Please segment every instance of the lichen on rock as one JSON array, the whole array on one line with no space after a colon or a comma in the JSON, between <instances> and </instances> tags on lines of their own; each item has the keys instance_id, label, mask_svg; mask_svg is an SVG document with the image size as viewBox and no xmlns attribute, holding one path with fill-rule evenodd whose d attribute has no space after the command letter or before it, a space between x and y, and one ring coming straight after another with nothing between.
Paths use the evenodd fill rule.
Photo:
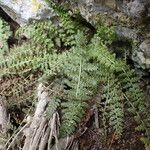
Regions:
<instances>
[{"instance_id":1,"label":"lichen on rock","mask_svg":"<svg viewBox=\"0 0 150 150\"><path fill-rule=\"evenodd\" d=\"M0 6L12 19L18 23L18 24L23 25L27 23L32 20L38 20L46 18L50 18L56 15L51 8L49 8L44 0L13 0L1 0L0 2Z\"/></svg>"}]
</instances>

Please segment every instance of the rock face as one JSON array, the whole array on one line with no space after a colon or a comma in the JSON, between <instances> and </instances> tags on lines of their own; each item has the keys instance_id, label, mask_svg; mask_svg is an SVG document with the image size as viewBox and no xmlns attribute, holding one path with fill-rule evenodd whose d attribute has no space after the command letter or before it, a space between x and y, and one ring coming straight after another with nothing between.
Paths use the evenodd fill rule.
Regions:
<instances>
[{"instance_id":1,"label":"rock face","mask_svg":"<svg viewBox=\"0 0 150 150\"><path fill-rule=\"evenodd\" d=\"M147 41L142 42L139 47L139 49L134 52L132 56L133 61L134 59L135 65L138 67L136 68L141 68L145 70L148 70L150 73L150 40L145 40Z\"/></svg>"},{"instance_id":2,"label":"rock face","mask_svg":"<svg viewBox=\"0 0 150 150\"><path fill-rule=\"evenodd\" d=\"M89 22L93 24L95 24L101 19L103 15L107 17L105 18L111 18L116 20L117 21L119 20L117 19L125 20L125 17L129 17L135 20L137 21L135 22L142 22L140 21L147 19L149 16L150 18L150 0L111 0L78 0L77 3L77 8L80 12L83 17L84 18ZM74 10L75 8L74 6L70 9ZM69 0L71 1L72 4L73 2L73 0ZM67 2L67 0L63 0L66 2ZM133 23L135 23L134 21Z\"/></svg>"},{"instance_id":3,"label":"rock face","mask_svg":"<svg viewBox=\"0 0 150 150\"><path fill-rule=\"evenodd\" d=\"M96 2L92 0L79 0L78 3L78 8L80 12L80 13L83 17L84 18L89 22L94 25L97 24L103 15L109 15L114 13L114 12L111 7L109 7L102 2L96 1Z\"/></svg>"},{"instance_id":4,"label":"rock face","mask_svg":"<svg viewBox=\"0 0 150 150\"><path fill-rule=\"evenodd\" d=\"M48 7L44 1L45 0L0 0L0 6L12 19L18 23L18 24L23 25L27 23L31 20L39 19L50 18L54 16L55 16L54 12Z\"/></svg>"},{"instance_id":5,"label":"rock face","mask_svg":"<svg viewBox=\"0 0 150 150\"><path fill-rule=\"evenodd\" d=\"M150 1L148 0L134 0L132 1L128 0L130 1L125 0L127 1L123 0L119 0L118 2L118 6L119 6L121 11L128 15L130 17L138 18L139 19L143 19L147 17L148 17L149 13L148 10L150 6Z\"/></svg>"}]
</instances>

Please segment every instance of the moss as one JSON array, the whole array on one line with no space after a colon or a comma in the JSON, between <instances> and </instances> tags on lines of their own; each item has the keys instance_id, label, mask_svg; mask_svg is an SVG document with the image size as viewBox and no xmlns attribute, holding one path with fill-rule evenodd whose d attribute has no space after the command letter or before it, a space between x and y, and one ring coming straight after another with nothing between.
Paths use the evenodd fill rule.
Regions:
<instances>
[{"instance_id":1,"label":"moss","mask_svg":"<svg viewBox=\"0 0 150 150\"><path fill-rule=\"evenodd\" d=\"M40 0L32 0L32 10L33 12L37 12L42 6L42 4L38 1Z\"/></svg>"}]
</instances>

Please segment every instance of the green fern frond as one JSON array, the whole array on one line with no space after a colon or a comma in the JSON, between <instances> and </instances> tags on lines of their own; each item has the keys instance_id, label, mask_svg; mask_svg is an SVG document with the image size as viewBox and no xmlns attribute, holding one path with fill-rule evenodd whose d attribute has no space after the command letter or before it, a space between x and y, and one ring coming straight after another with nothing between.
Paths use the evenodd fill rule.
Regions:
<instances>
[{"instance_id":1,"label":"green fern frond","mask_svg":"<svg viewBox=\"0 0 150 150\"><path fill-rule=\"evenodd\" d=\"M118 77L116 76L116 79L120 82L122 90L127 97L126 97L130 112L131 111L134 115L135 113L135 118L139 125L142 126L143 130L146 131L146 135L149 136L149 132L150 130L145 123L145 121L141 117L141 116L147 118L149 113L148 108L146 105L146 101L145 101L143 92L140 87L139 84L139 80L136 76L135 73L132 72L125 63L124 61L118 60L115 57L115 55L108 51L108 49L106 45L107 44L111 43L111 40L109 43L105 42L105 38L102 36L105 34L96 34L94 38L93 37L91 47L89 51L89 52L93 58L94 59L100 63L100 66L104 66L102 68L103 70L106 74L103 74L103 79L106 83L107 79L107 74L111 74L114 73L114 75L119 75ZM105 29L104 32L100 29L99 33L105 33Z\"/></svg>"},{"instance_id":2,"label":"green fern frond","mask_svg":"<svg viewBox=\"0 0 150 150\"><path fill-rule=\"evenodd\" d=\"M117 39L117 37L115 33L115 31L113 27L109 27L104 24L99 26L98 26L97 30L96 37L100 37L101 38L101 42L102 42L107 45L112 43L113 42Z\"/></svg>"},{"instance_id":3,"label":"green fern frond","mask_svg":"<svg viewBox=\"0 0 150 150\"><path fill-rule=\"evenodd\" d=\"M108 70L110 72L114 72L118 71L117 72L123 69L124 65L124 63L122 61L116 60L116 58L115 54L113 54L109 51L108 47L104 44L105 43L101 41L101 37L99 35L95 35L95 36L92 40L89 50L89 55L95 60L99 62L101 66L105 66L103 67Z\"/></svg>"},{"instance_id":4,"label":"green fern frond","mask_svg":"<svg viewBox=\"0 0 150 150\"><path fill-rule=\"evenodd\" d=\"M63 121L61 126L60 131L61 136L64 136L69 135L74 132L75 129L79 122L83 116L86 105L86 103L77 101L69 101L65 103L62 103L63 110L62 114L63 112Z\"/></svg>"},{"instance_id":5,"label":"green fern frond","mask_svg":"<svg viewBox=\"0 0 150 150\"><path fill-rule=\"evenodd\" d=\"M104 87L104 90L103 97L105 100L105 112L102 113L106 114L104 116L109 119L110 126L114 129L116 135L119 137L122 135L123 129L124 115L123 102L123 98L122 91L120 89L118 81L113 76L110 75L108 79L107 83Z\"/></svg>"},{"instance_id":6,"label":"green fern frond","mask_svg":"<svg viewBox=\"0 0 150 150\"><path fill-rule=\"evenodd\" d=\"M145 149L148 150L150 150L150 136L148 137L141 138L141 139L145 145Z\"/></svg>"},{"instance_id":7,"label":"green fern frond","mask_svg":"<svg viewBox=\"0 0 150 150\"><path fill-rule=\"evenodd\" d=\"M53 114L57 111L57 107L58 108L60 104L60 100L56 98L51 98L51 99L48 104L47 110L47 114L48 118L51 118Z\"/></svg>"},{"instance_id":8,"label":"green fern frond","mask_svg":"<svg viewBox=\"0 0 150 150\"><path fill-rule=\"evenodd\" d=\"M4 54L8 51L8 45L7 41L8 39L11 35L10 27L9 27L5 21L0 18L0 59L3 55Z\"/></svg>"}]
</instances>

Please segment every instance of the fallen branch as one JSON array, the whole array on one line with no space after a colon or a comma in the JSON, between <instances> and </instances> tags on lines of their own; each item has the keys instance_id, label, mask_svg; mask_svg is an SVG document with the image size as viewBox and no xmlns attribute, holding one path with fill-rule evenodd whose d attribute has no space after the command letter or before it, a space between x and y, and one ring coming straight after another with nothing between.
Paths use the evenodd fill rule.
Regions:
<instances>
[{"instance_id":1,"label":"fallen branch","mask_svg":"<svg viewBox=\"0 0 150 150\"><path fill-rule=\"evenodd\" d=\"M44 131L43 132L44 125L45 127L48 122L48 121L45 114L46 108L47 105L50 99L48 95L48 91L47 93L44 89L44 87L41 83L38 88L38 101L34 116L33 115L32 121L30 127L25 130L24 133L26 138L25 141L23 148L23 150L37 150L39 146L41 138L42 138L42 134Z\"/></svg>"},{"instance_id":2,"label":"fallen branch","mask_svg":"<svg viewBox=\"0 0 150 150\"><path fill-rule=\"evenodd\" d=\"M20 133L22 132L24 137L25 137L24 143L22 147L22 150L63 150L68 149L72 146L77 148L77 144L73 144L73 142L74 136L68 137L61 139L58 138L59 134L59 125L60 127L59 119L59 115L57 111L54 112L51 118L49 118L46 116L47 106L50 101L51 100L47 90L46 89L41 83L38 88L38 101L36 107L35 113L34 113L33 117L27 117L27 122L14 137L9 145L7 149L8 150L13 147L14 144L15 146L15 142ZM23 138L19 139L22 140Z\"/></svg>"},{"instance_id":3,"label":"fallen branch","mask_svg":"<svg viewBox=\"0 0 150 150\"><path fill-rule=\"evenodd\" d=\"M6 138L7 136L6 135L9 128L8 129L9 123L9 121L6 108L6 102L5 97L0 96L0 149L4 148L5 142L6 142Z\"/></svg>"}]
</instances>

